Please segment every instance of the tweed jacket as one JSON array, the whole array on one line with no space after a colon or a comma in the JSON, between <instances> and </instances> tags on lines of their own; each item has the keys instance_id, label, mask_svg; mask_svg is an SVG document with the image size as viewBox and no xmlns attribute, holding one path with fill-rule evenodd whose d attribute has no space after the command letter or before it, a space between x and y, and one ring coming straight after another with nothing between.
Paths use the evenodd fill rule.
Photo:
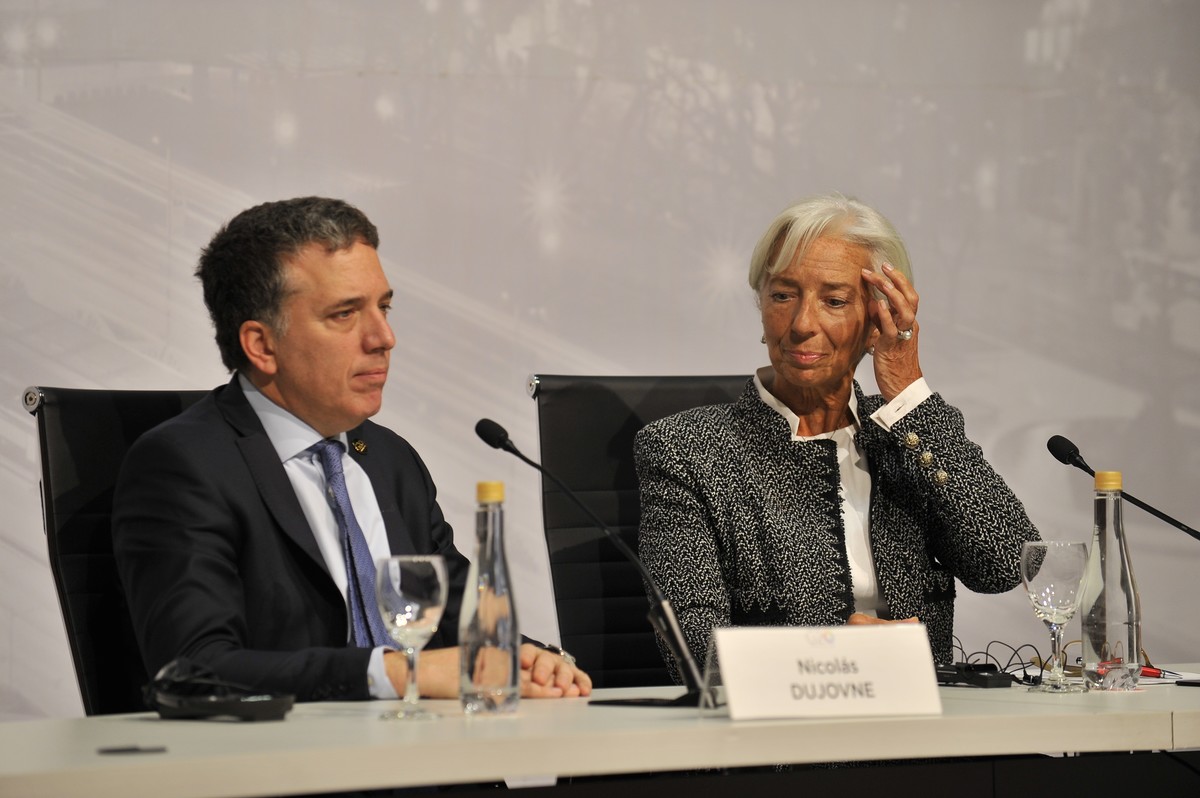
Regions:
<instances>
[{"instance_id":1,"label":"tweed jacket","mask_svg":"<svg viewBox=\"0 0 1200 798\"><path fill-rule=\"evenodd\" d=\"M761 400L752 379L737 402L689 410L649 424L636 436L635 457L641 494L640 555L676 611L690 649L698 662L704 662L713 627L733 625L836 625L845 623L854 608L841 507L836 445L832 440L793 441L786 420ZM867 417L884 403L880 395L865 396L855 383L861 427L854 439L867 460L871 479L869 538L881 592L893 618L919 617L926 626L936 661L951 662L955 577L973 591L997 594L1019 585L1020 544L1039 537L1018 499L984 458L980 448L966 438L962 415L935 393L907 413L889 432Z\"/></svg>"}]
</instances>

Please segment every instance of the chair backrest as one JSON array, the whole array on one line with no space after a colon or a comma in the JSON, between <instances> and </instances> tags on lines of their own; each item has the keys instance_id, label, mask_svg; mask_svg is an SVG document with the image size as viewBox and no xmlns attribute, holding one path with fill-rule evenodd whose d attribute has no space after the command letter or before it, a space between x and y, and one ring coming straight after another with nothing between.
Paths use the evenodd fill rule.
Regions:
<instances>
[{"instance_id":1,"label":"chair backrest","mask_svg":"<svg viewBox=\"0 0 1200 798\"><path fill-rule=\"evenodd\" d=\"M148 681L133 630L112 552L111 523L113 491L119 468L131 444L146 430L172 417L207 394L203 391L118 391L32 387L25 391L24 407L37 418L41 457L43 514L50 561L85 711L88 716L145 710L140 688Z\"/></svg>"},{"instance_id":2,"label":"chair backrest","mask_svg":"<svg viewBox=\"0 0 1200 798\"><path fill-rule=\"evenodd\" d=\"M693 407L734 401L744 389L749 376L583 376L533 375L528 390L537 403L541 464L576 492L586 505L636 552L640 510L638 485L633 456L634 435L649 422ZM670 684L670 679L647 618L648 600L638 571L552 482L543 477L543 514L562 647L577 657L598 688Z\"/></svg>"}]
</instances>

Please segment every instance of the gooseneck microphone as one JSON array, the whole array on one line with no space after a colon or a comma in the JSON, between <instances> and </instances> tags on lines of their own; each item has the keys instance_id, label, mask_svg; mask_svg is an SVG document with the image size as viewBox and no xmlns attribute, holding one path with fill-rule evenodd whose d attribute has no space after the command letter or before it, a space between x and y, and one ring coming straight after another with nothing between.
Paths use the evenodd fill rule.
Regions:
<instances>
[{"instance_id":1,"label":"gooseneck microphone","mask_svg":"<svg viewBox=\"0 0 1200 798\"><path fill-rule=\"evenodd\" d=\"M1068 439L1060 435L1054 435L1047 442L1047 448L1054 457L1062 463L1074 466L1094 477L1094 472L1082 457L1077 446Z\"/></svg>"},{"instance_id":2,"label":"gooseneck microphone","mask_svg":"<svg viewBox=\"0 0 1200 798\"><path fill-rule=\"evenodd\" d=\"M524 456L520 453L512 442L506 430L496 422L490 419L485 418L478 421L475 427L476 434L490 447L509 451L524 460ZM537 464L529 463L536 466Z\"/></svg>"},{"instance_id":3,"label":"gooseneck microphone","mask_svg":"<svg viewBox=\"0 0 1200 798\"><path fill-rule=\"evenodd\" d=\"M1093 476L1095 472L1088 465L1081 455L1077 446L1068 439L1060 435L1053 435L1047 442L1047 448L1056 459L1065 464L1073 466ZM1200 540L1200 533L1179 521L1138 499L1129 493L1122 491L1123 498L1129 502L1159 519L1191 536L1193 539Z\"/></svg>"},{"instance_id":4,"label":"gooseneck microphone","mask_svg":"<svg viewBox=\"0 0 1200 798\"><path fill-rule=\"evenodd\" d=\"M625 541L588 508L568 486L540 464L525 456L512 442L506 430L496 422L485 418L477 422L475 429L478 436L491 447L509 452L547 477L600 529L626 559L637 568L652 595L647 619L664 641L675 660L687 690L685 696L662 703L679 706L698 704L703 688L701 670L690 652L672 607L641 560ZM622 703L618 700L604 703ZM636 702L646 705L643 699Z\"/></svg>"}]
</instances>

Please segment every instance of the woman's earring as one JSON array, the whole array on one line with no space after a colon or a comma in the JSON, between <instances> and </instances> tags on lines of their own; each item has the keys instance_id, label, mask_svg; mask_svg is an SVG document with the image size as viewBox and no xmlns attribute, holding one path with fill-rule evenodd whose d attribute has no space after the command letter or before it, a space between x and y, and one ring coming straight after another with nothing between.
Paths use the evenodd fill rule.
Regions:
<instances>
[{"instance_id":1,"label":"woman's earring","mask_svg":"<svg viewBox=\"0 0 1200 798\"><path fill-rule=\"evenodd\" d=\"M760 343L765 344L766 342L765 333L761 336Z\"/></svg>"}]
</instances>

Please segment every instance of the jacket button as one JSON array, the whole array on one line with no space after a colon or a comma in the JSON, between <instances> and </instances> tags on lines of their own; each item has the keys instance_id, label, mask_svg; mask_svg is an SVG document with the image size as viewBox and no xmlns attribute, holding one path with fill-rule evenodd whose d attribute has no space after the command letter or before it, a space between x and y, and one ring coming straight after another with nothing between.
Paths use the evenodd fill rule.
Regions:
<instances>
[{"instance_id":1,"label":"jacket button","mask_svg":"<svg viewBox=\"0 0 1200 798\"><path fill-rule=\"evenodd\" d=\"M904 446L911 450L917 448L920 444L920 437L914 432L908 432L904 437L903 442Z\"/></svg>"},{"instance_id":2,"label":"jacket button","mask_svg":"<svg viewBox=\"0 0 1200 798\"><path fill-rule=\"evenodd\" d=\"M926 451L921 453L919 460L922 466L928 467L932 464L933 460L933 456L930 451Z\"/></svg>"},{"instance_id":3,"label":"jacket button","mask_svg":"<svg viewBox=\"0 0 1200 798\"><path fill-rule=\"evenodd\" d=\"M949 476L945 470L940 469L934 473L934 481L939 485L943 485L948 482Z\"/></svg>"}]
</instances>

